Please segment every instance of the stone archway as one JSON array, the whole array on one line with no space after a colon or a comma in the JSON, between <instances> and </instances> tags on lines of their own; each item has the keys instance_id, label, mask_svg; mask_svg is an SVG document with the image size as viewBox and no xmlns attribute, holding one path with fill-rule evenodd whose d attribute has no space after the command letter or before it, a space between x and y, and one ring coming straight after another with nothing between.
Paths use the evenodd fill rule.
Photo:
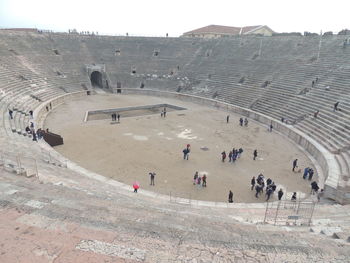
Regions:
<instances>
[{"instance_id":1,"label":"stone archway","mask_svg":"<svg viewBox=\"0 0 350 263\"><path fill-rule=\"evenodd\" d=\"M96 87L103 88L102 75L102 73L98 71L93 71L90 76L91 83L93 87Z\"/></svg>"}]
</instances>

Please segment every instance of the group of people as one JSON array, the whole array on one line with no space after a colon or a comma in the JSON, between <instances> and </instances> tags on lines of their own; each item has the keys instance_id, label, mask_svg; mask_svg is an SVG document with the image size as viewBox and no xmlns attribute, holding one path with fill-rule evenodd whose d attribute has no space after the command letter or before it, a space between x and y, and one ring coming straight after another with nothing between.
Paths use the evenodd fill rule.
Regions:
<instances>
[{"instance_id":1,"label":"group of people","mask_svg":"<svg viewBox=\"0 0 350 263\"><path fill-rule=\"evenodd\" d=\"M265 180L264 176L261 172L257 177L253 176L251 180L251 191L255 190L255 197L258 198L265 192L266 201L269 201L271 197L277 191L277 187L274 181L270 178ZM206 174L200 176L197 170L193 177L193 185L196 185L200 187L207 187L207 178ZM243 152L242 148L237 149L233 148L228 154L229 162L234 163L241 156ZM303 179L311 181L314 174L314 170L309 167L305 167L303 175ZM188 143L183 150L183 159L188 161L191 146ZM318 193L319 188L316 181L311 182L311 193L313 194ZM301 172L301 170L297 171L296 170L298 167L298 159L294 159L292 163L292 172ZM154 181L156 173L152 172L149 172L150 180L150 185L155 186ZM281 187L277 193L278 199L280 201L284 195L283 189ZM221 161L225 163L227 156L225 149L221 154ZM233 193L230 189L228 197L228 202L233 204ZM240 125L243 126L243 123L246 127L249 124L247 119L240 118ZM297 192L293 192L291 199L291 201L297 201ZM258 152L256 148L253 152L253 161L258 157ZM161 117L166 117L166 109L164 108L161 113ZM116 114L112 114L112 120L116 120ZM227 124L229 121L229 115L226 116ZM269 127L269 130L272 131L272 123ZM118 113L118 122L120 117Z\"/></svg>"},{"instance_id":2,"label":"group of people","mask_svg":"<svg viewBox=\"0 0 350 263\"><path fill-rule=\"evenodd\" d=\"M303 175L303 179L308 179L310 182L312 179L314 174L314 170L312 168L308 167L306 167L305 169L304 167ZM296 173L295 169L298 168L298 159L295 159L292 164L292 171ZM297 171L297 172L301 172L301 170Z\"/></svg>"},{"instance_id":3,"label":"group of people","mask_svg":"<svg viewBox=\"0 0 350 263\"><path fill-rule=\"evenodd\" d=\"M161 112L161 117L165 118L166 116L167 110L166 112L166 108L165 106Z\"/></svg>"},{"instance_id":4,"label":"group of people","mask_svg":"<svg viewBox=\"0 0 350 263\"><path fill-rule=\"evenodd\" d=\"M243 123L246 128L248 125L248 120L246 117L244 120L242 116L239 120L239 125L242 126L243 126Z\"/></svg>"},{"instance_id":5,"label":"group of people","mask_svg":"<svg viewBox=\"0 0 350 263\"><path fill-rule=\"evenodd\" d=\"M263 175L264 174L259 174L257 178L258 179L255 179L255 175L251 180L251 190L253 191L255 187L256 194L255 192L255 197L258 198L263 194L265 186L265 179ZM275 183L269 178L266 181L266 192L265 190L266 201L270 201L269 200L276 190L277 187ZM284 194L284 193L281 187L277 194L279 202L282 198ZM291 199L291 201L296 201L297 199L297 193L293 192Z\"/></svg>"},{"instance_id":6,"label":"group of people","mask_svg":"<svg viewBox=\"0 0 350 263\"><path fill-rule=\"evenodd\" d=\"M311 181L313 179L314 173L315 173L313 168L307 167L305 167L303 173L303 179ZM318 194L317 198L320 200L320 196L318 193L319 187L316 181L313 181L311 184L311 194ZM292 164L292 171L295 172L295 169L298 168L298 159L295 159ZM323 193L323 189L321 189L322 194ZM296 197L296 193L294 193L293 196L295 195ZM296 171L299 172L301 172L301 170Z\"/></svg>"},{"instance_id":7,"label":"group of people","mask_svg":"<svg viewBox=\"0 0 350 263\"><path fill-rule=\"evenodd\" d=\"M8 109L9 114L9 118L12 119L13 119L13 110L12 109ZM29 113L30 118L33 119L33 110L30 110ZM51 103L50 104L51 106Z\"/></svg>"},{"instance_id":8,"label":"group of people","mask_svg":"<svg viewBox=\"0 0 350 263\"><path fill-rule=\"evenodd\" d=\"M314 170L312 168L308 167L307 166L304 170L303 175L303 179L306 179L304 180L308 179L310 182L312 179L314 174Z\"/></svg>"},{"instance_id":9,"label":"group of people","mask_svg":"<svg viewBox=\"0 0 350 263\"><path fill-rule=\"evenodd\" d=\"M251 190L254 190L254 187L256 192L255 197L258 198L264 192L265 184L266 186L266 190L265 194L266 198L266 201L268 201L273 193L275 192L277 187L273 181L269 178L265 181L264 175L261 172L256 179L254 175L252 179L251 180ZM282 189L280 189L278 193L278 197L280 201L283 195L284 194Z\"/></svg>"},{"instance_id":10,"label":"group of people","mask_svg":"<svg viewBox=\"0 0 350 263\"><path fill-rule=\"evenodd\" d=\"M236 160L242 155L243 151L243 149L241 148L237 149L233 148L232 151L230 151L228 155L229 159L229 162L235 163ZM222 162L226 162L225 161L227 157L226 151L223 151L221 154L221 158Z\"/></svg>"},{"instance_id":11,"label":"group of people","mask_svg":"<svg viewBox=\"0 0 350 263\"><path fill-rule=\"evenodd\" d=\"M117 114L118 113L114 113L110 116L112 117L112 121L115 121L113 122L117 121L119 124L120 120L120 114L119 113Z\"/></svg>"},{"instance_id":12,"label":"group of people","mask_svg":"<svg viewBox=\"0 0 350 263\"><path fill-rule=\"evenodd\" d=\"M43 138L45 133L48 133L49 131L49 129L46 129L46 132L45 130L40 128L35 131L33 122L31 122L30 125L25 128L25 132L29 135L32 135L33 141L37 141Z\"/></svg>"},{"instance_id":13,"label":"group of people","mask_svg":"<svg viewBox=\"0 0 350 263\"><path fill-rule=\"evenodd\" d=\"M206 174L202 174L204 175L202 176L199 175L198 171L196 171L193 178L193 185L195 185L205 187L207 186L207 178Z\"/></svg>"}]
</instances>

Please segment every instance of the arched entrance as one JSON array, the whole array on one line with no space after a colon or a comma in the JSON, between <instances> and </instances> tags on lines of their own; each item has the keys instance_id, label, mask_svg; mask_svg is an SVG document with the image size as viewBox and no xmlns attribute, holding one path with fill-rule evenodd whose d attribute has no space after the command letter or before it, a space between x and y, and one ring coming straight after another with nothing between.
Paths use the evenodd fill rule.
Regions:
<instances>
[{"instance_id":1,"label":"arched entrance","mask_svg":"<svg viewBox=\"0 0 350 263\"><path fill-rule=\"evenodd\" d=\"M90 76L91 83L93 87L96 87L103 88L102 77L102 76L101 72L97 71L93 71Z\"/></svg>"}]
</instances>

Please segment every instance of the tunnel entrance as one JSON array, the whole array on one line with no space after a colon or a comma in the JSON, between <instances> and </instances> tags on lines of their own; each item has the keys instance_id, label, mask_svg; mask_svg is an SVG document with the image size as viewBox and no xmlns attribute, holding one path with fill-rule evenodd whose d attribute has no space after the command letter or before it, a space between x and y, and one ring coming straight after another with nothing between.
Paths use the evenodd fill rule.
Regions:
<instances>
[{"instance_id":1,"label":"tunnel entrance","mask_svg":"<svg viewBox=\"0 0 350 263\"><path fill-rule=\"evenodd\" d=\"M96 87L103 88L102 76L101 72L97 71L93 71L90 76L91 83L93 87Z\"/></svg>"}]
</instances>

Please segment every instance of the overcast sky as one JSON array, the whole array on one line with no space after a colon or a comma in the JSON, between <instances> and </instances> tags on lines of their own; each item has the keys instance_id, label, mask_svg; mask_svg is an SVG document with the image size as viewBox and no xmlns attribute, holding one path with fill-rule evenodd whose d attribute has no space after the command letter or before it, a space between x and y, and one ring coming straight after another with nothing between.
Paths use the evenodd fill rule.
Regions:
<instances>
[{"instance_id":1,"label":"overcast sky","mask_svg":"<svg viewBox=\"0 0 350 263\"><path fill-rule=\"evenodd\" d=\"M101 34L125 35L128 31L129 35L163 36L167 33L171 36L178 36L187 31L212 24L231 26L267 25L276 32L301 32L308 31L312 32L329 31L337 32L345 28L350 29L350 0L245 0L241 1L231 0L200 1L194 0L179 0L175 1L159 0L70 0L0 0L0 28L17 27L31 27L61 31L75 28L79 31L97 31Z\"/></svg>"}]
</instances>

